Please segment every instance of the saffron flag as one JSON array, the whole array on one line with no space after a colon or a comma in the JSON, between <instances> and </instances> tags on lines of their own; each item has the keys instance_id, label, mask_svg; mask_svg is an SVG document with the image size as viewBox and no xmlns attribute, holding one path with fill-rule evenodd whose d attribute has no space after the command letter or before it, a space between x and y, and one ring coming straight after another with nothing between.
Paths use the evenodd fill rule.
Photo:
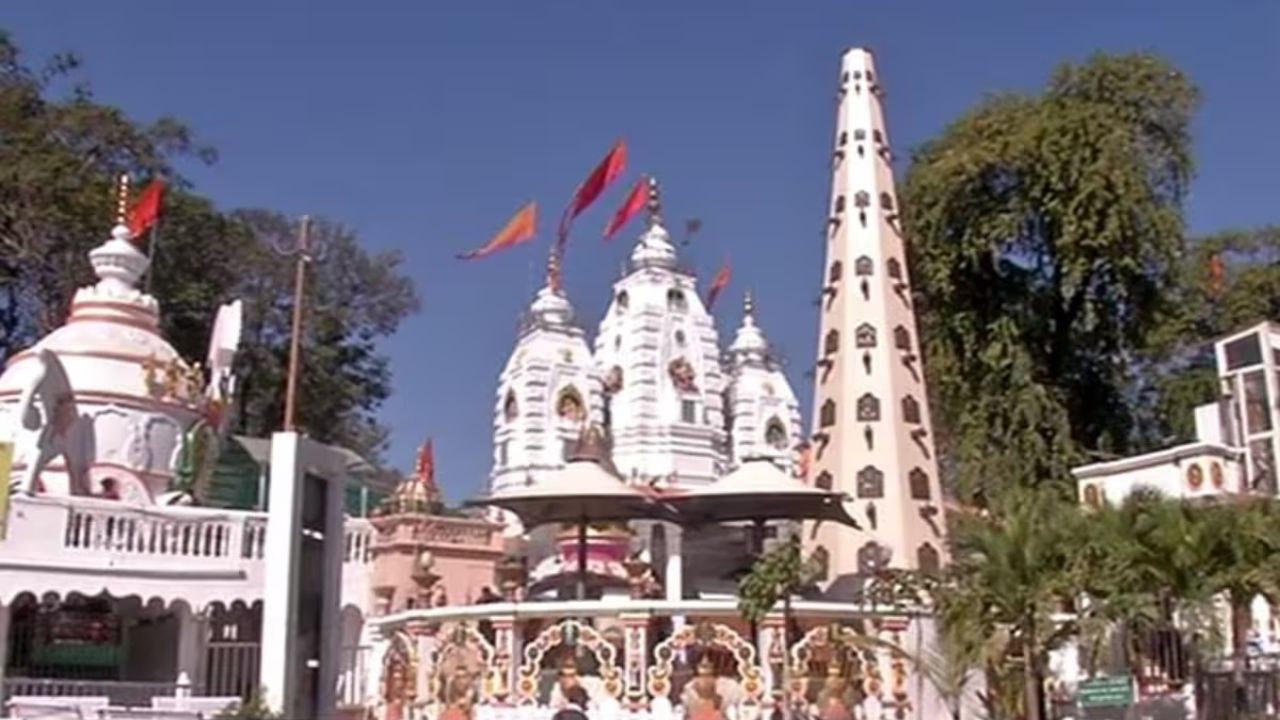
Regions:
<instances>
[{"instance_id":1,"label":"saffron flag","mask_svg":"<svg viewBox=\"0 0 1280 720\"><path fill-rule=\"evenodd\" d=\"M586 209L603 193L605 189L625 171L627 158L627 148L624 140L618 140L606 156L577 189L566 211L560 227L560 241L563 242L567 236L569 223Z\"/></svg>"},{"instance_id":2,"label":"saffron flag","mask_svg":"<svg viewBox=\"0 0 1280 720\"><path fill-rule=\"evenodd\" d=\"M6 539L8 522L10 510L10 477L14 452L14 444L10 442L0 442L0 540Z\"/></svg>"},{"instance_id":3,"label":"saffron flag","mask_svg":"<svg viewBox=\"0 0 1280 720\"><path fill-rule=\"evenodd\" d=\"M420 449L418 456L415 470L418 478L425 486L434 486L435 472L435 465L432 439L428 439Z\"/></svg>"},{"instance_id":4,"label":"saffron flag","mask_svg":"<svg viewBox=\"0 0 1280 720\"><path fill-rule=\"evenodd\" d=\"M630 221L630 219L640 212L646 205L649 197L649 187L647 177L641 176L622 205L616 212L606 227L604 233L604 239L608 240Z\"/></svg>"},{"instance_id":5,"label":"saffron flag","mask_svg":"<svg viewBox=\"0 0 1280 720\"><path fill-rule=\"evenodd\" d=\"M484 246L458 255L458 259L475 259L485 257L495 252L512 247L532 239L536 235L537 212L536 202L530 202L515 213L502 229Z\"/></svg>"},{"instance_id":6,"label":"saffron flag","mask_svg":"<svg viewBox=\"0 0 1280 720\"><path fill-rule=\"evenodd\" d=\"M165 185L163 181L157 178L148 185L130 211L127 220L127 225L133 238L137 238L146 232L158 220L161 208L161 203Z\"/></svg>"},{"instance_id":7,"label":"saffron flag","mask_svg":"<svg viewBox=\"0 0 1280 720\"><path fill-rule=\"evenodd\" d=\"M731 279L731 268L728 262L726 261L714 278L708 291L706 305L709 311L720 294L728 285Z\"/></svg>"}]
</instances>

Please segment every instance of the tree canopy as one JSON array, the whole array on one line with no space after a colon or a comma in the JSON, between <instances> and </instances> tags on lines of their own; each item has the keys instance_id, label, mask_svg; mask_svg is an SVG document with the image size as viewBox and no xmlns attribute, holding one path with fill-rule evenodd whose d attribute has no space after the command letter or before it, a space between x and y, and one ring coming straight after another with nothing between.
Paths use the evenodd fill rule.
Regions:
<instances>
[{"instance_id":1,"label":"tree canopy","mask_svg":"<svg viewBox=\"0 0 1280 720\"><path fill-rule=\"evenodd\" d=\"M114 181L121 172L139 179L164 178L169 184L148 284L161 303L163 334L190 361L203 361L217 304L241 297L245 302L245 336L237 363L242 389L233 423L234 432L263 436L280 427L293 285L293 259L272 252L266 238L294 232L285 216L269 210L224 210L198 192L175 168L186 162L215 163L218 155L185 124L168 116L146 123L95 97L88 84L79 79L80 59L60 54L37 69L26 62L12 38L0 29L0 181L0 361L62 323L75 289L93 279L86 252L106 239L115 214ZM418 305L417 293L397 253L369 253L352 230L323 218L314 227L329 249L322 262L313 263L306 303L304 374L299 393L299 424L316 440L346 445L378 463L387 432L375 418L392 385L386 358L378 347Z\"/></svg>"}]
</instances>

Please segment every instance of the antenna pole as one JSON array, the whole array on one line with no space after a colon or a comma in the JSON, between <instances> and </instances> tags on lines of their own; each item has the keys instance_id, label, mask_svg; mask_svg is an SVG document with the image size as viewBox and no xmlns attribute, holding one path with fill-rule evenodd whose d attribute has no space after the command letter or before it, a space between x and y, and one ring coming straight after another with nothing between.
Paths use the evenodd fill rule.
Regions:
<instances>
[{"instance_id":1,"label":"antenna pole","mask_svg":"<svg viewBox=\"0 0 1280 720\"><path fill-rule=\"evenodd\" d=\"M296 265L292 314L291 342L287 378L283 428L285 432L294 432L295 426L297 378L300 364L300 346L306 263L310 261L309 250L310 216L303 216L300 224Z\"/></svg>"}]
</instances>

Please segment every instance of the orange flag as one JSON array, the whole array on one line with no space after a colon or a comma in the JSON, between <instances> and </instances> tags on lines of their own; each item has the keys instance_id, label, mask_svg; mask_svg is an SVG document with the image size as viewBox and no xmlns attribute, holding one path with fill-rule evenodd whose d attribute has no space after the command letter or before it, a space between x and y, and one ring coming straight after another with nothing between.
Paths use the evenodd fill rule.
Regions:
<instances>
[{"instance_id":1,"label":"orange flag","mask_svg":"<svg viewBox=\"0 0 1280 720\"><path fill-rule=\"evenodd\" d=\"M485 257L495 252L509 248L528 241L535 237L537 220L537 207L536 202L530 202L516 212L501 230L484 246L458 255L458 259L476 259Z\"/></svg>"},{"instance_id":2,"label":"orange flag","mask_svg":"<svg viewBox=\"0 0 1280 720\"><path fill-rule=\"evenodd\" d=\"M435 464L433 448L433 443L431 439L427 439L423 446L419 450L415 470L416 475L423 484L429 486L434 486L435 482Z\"/></svg>"},{"instance_id":3,"label":"orange flag","mask_svg":"<svg viewBox=\"0 0 1280 720\"><path fill-rule=\"evenodd\" d=\"M616 212L604 230L604 239L608 240L630 221L629 220L637 214L646 206L649 196L648 178L641 176L627 197L623 204Z\"/></svg>"},{"instance_id":4,"label":"orange flag","mask_svg":"<svg viewBox=\"0 0 1280 720\"><path fill-rule=\"evenodd\" d=\"M127 224L133 238L138 238L148 230L158 219L161 208L161 202L165 186L164 182L157 178L148 185L130 211L127 220Z\"/></svg>"},{"instance_id":5,"label":"orange flag","mask_svg":"<svg viewBox=\"0 0 1280 720\"><path fill-rule=\"evenodd\" d=\"M709 311L720 294L728 285L731 279L731 269L730 264L726 261L714 278L708 291L706 305Z\"/></svg>"}]
</instances>

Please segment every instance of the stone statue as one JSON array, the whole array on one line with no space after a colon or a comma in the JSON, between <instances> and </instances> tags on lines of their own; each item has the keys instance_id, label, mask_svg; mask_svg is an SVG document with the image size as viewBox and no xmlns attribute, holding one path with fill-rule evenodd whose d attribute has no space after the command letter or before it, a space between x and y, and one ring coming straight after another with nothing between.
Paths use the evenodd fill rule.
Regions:
<instances>
[{"instance_id":1,"label":"stone statue","mask_svg":"<svg viewBox=\"0 0 1280 720\"><path fill-rule=\"evenodd\" d=\"M725 720L723 696L719 692L719 680L713 663L709 655L704 655L696 667L696 674L685 693L685 706L689 720Z\"/></svg>"},{"instance_id":2,"label":"stone statue","mask_svg":"<svg viewBox=\"0 0 1280 720\"><path fill-rule=\"evenodd\" d=\"M26 465L15 487L22 492L34 494L42 489L40 474L55 457L63 455L69 481L69 492L76 494L88 494L87 477L90 453L86 445L91 439L79 417L74 397L65 369L57 355L46 348L36 352L34 360L36 371L22 390L17 409L21 432L16 440L15 455Z\"/></svg>"},{"instance_id":3,"label":"stone statue","mask_svg":"<svg viewBox=\"0 0 1280 720\"><path fill-rule=\"evenodd\" d=\"M833 661L829 664L827 674L822 687L818 694L815 713L820 720L853 720L853 714L850 707L852 692L842 667L839 662Z\"/></svg>"}]
</instances>

